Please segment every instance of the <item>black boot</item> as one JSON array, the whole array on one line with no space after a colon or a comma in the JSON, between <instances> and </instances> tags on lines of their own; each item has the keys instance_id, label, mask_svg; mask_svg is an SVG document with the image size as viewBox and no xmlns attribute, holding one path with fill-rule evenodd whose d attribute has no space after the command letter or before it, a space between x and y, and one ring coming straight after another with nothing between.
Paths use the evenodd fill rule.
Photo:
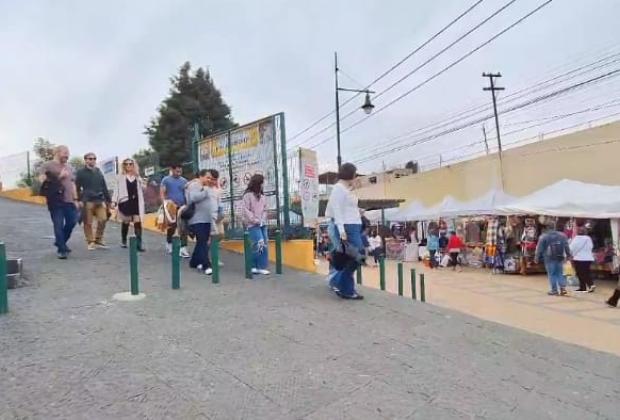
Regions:
<instances>
[{"instance_id":1,"label":"black boot","mask_svg":"<svg viewBox=\"0 0 620 420\"><path fill-rule=\"evenodd\" d=\"M610 307L617 307L619 299L620 299L620 289L616 289L615 288L614 293L606 302Z\"/></svg>"},{"instance_id":2,"label":"black boot","mask_svg":"<svg viewBox=\"0 0 620 420\"><path fill-rule=\"evenodd\" d=\"M121 228L121 239L122 237L121 243L121 247L123 248L127 248L127 239L129 228L129 223L122 223Z\"/></svg>"},{"instance_id":3,"label":"black boot","mask_svg":"<svg viewBox=\"0 0 620 420\"><path fill-rule=\"evenodd\" d=\"M137 240L137 247L139 252L145 252L145 250L143 246L142 237L142 228L141 223L134 223L134 232L136 236Z\"/></svg>"}]
</instances>

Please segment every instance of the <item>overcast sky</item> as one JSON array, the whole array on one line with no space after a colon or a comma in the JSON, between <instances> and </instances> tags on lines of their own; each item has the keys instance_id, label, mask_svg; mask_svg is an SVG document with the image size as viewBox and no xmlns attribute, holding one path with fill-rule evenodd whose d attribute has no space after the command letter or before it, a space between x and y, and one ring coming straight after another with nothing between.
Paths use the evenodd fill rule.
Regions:
<instances>
[{"instance_id":1,"label":"overcast sky","mask_svg":"<svg viewBox=\"0 0 620 420\"><path fill-rule=\"evenodd\" d=\"M148 145L142 131L169 89L169 79L184 61L209 68L237 122L243 123L284 110L289 138L334 108L333 52L338 51L342 70L341 85L358 89L394 64L468 7L474 0L411 1L329 0L297 1L151 1L22 1L0 0L0 156L27 150L38 135L69 146L76 155L92 150L101 156L128 155ZM618 49L620 0L557 0L488 46L391 107L342 135L343 160L373 156L372 146L466 108L490 102L489 93L480 89L488 82L480 76L483 71L502 71L505 94ZM376 101L377 109L438 71L545 1L518 0L491 22ZM444 153L443 160L471 150L462 147L456 155L449 150L481 139L481 126L362 163L364 170L380 169L384 159L390 165ZM486 0L460 22L372 88L379 91L408 72L503 5L509 0ZM560 110L570 112L620 97L615 79L599 87L542 108L503 119L508 128L533 117L546 118ZM335 164L335 140L331 139L318 148L322 165ZM334 127L303 144L310 145L334 135ZM342 122L343 129L363 116L361 110ZM343 115L362 103L361 96L343 108ZM564 118L557 127L534 127L538 132L571 124ZM292 141L296 145L312 134L312 130ZM314 128L318 130L333 122L332 116ZM611 107L596 111L609 114L620 109ZM599 116L585 112L579 115L584 120Z\"/></svg>"}]
</instances>

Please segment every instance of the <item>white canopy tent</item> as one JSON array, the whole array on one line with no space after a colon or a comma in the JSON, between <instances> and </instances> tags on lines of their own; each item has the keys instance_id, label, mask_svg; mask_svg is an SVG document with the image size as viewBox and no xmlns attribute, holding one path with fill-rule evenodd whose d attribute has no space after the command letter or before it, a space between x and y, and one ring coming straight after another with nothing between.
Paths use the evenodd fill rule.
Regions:
<instances>
[{"instance_id":1,"label":"white canopy tent","mask_svg":"<svg viewBox=\"0 0 620 420\"><path fill-rule=\"evenodd\" d=\"M382 222L381 221L382 216L382 212L381 208L376 210L368 210L364 212L365 217L373 224ZM400 208L396 207L394 208L390 208L384 209L385 215L385 219L389 221L392 220L391 217L400 211Z\"/></svg>"},{"instance_id":2,"label":"white canopy tent","mask_svg":"<svg viewBox=\"0 0 620 420\"><path fill-rule=\"evenodd\" d=\"M526 196L519 198L496 207L497 211L503 214L536 214L560 217L575 217L607 219L620 218L620 186L609 186L586 183L579 181L564 179Z\"/></svg>"},{"instance_id":3,"label":"white canopy tent","mask_svg":"<svg viewBox=\"0 0 620 420\"><path fill-rule=\"evenodd\" d=\"M482 196L478 198L464 202L456 200L446 203L442 209L441 216L446 217L466 216L489 215L493 215L498 214L498 207L507 203L515 200L516 198L507 194L502 190L493 189L489 191Z\"/></svg>"}]
</instances>

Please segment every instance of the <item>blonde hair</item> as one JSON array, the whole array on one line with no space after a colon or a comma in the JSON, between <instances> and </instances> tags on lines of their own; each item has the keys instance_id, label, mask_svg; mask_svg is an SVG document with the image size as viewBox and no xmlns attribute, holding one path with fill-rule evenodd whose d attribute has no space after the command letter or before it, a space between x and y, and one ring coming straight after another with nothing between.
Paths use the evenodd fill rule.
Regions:
<instances>
[{"instance_id":1,"label":"blonde hair","mask_svg":"<svg viewBox=\"0 0 620 420\"><path fill-rule=\"evenodd\" d=\"M134 159L130 158L126 158L122 160L121 167L121 174L123 175L127 175L127 171L126 171L124 163L128 161L134 162L133 163L134 173L132 174L138 177L140 176L139 166L137 162Z\"/></svg>"}]
</instances>

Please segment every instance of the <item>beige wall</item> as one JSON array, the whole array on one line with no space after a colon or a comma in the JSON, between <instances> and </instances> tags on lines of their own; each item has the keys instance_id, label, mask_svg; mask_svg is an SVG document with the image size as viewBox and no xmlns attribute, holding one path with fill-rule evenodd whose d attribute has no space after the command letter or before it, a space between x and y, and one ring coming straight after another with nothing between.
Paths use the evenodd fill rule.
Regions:
<instances>
[{"instance_id":1,"label":"beige wall","mask_svg":"<svg viewBox=\"0 0 620 420\"><path fill-rule=\"evenodd\" d=\"M508 150L503 153L503 177L505 192L517 196L523 196L562 179L567 178L606 185L620 185L620 173L618 169L620 158L620 121ZM498 156L495 154L398 179L392 179L388 182L364 187L357 191L360 198L394 198L405 199L407 203L417 199L427 206L440 202L447 194L461 200L467 200L477 198L492 188L501 187L500 166Z\"/></svg>"}]
</instances>

